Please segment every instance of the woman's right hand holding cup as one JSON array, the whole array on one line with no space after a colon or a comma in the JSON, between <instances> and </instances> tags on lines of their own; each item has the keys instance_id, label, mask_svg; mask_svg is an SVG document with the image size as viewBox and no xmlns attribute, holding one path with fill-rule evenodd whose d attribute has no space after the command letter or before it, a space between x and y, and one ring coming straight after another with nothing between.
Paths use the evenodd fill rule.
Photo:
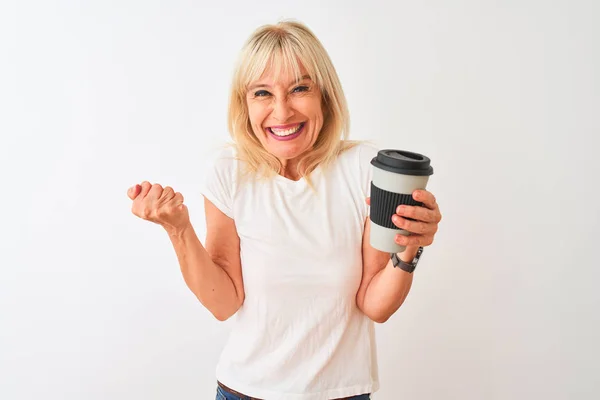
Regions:
<instances>
[{"instance_id":1,"label":"woman's right hand holding cup","mask_svg":"<svg viewBox=\"0 0 600 400\"><path fill-rule=\"evenodd\" d=\"M144 181L141 185L137 184L129 189L127 192L128 197L133 200L132 207L132 213L140 218L153 222L162 226L171 235L176 235L182 233L190 224L189 213L182 194L174 191L171 187L167 186L163 188L160 184L154 184Z\"/></svg>"}]
</instances>

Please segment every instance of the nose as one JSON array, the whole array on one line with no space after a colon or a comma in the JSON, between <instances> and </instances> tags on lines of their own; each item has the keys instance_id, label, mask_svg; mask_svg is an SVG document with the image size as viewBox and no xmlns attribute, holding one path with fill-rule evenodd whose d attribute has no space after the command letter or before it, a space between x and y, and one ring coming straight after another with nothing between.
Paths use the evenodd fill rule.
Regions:
<instances>
[{"instance_id":1,"label":"nose","mask_svg":"<svg viewBox=\"0 0 600 400\"><path fill-rule=\"evenodd\" d=\"M272 113L273 118L279 122L286 122L293 114L292 108L288 102L286 98L280 98L275 100Z\"/></svg>"}]
</instances>

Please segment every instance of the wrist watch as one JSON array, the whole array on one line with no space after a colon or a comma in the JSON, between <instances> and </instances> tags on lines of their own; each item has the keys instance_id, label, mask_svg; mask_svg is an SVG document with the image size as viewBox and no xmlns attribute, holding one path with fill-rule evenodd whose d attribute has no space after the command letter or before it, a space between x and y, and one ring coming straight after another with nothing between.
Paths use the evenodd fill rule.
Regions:
<instances>
[{"instance_id":1,"label":"wrist watch","mask_svg":"<svg viewBox=\"0 0 600 400\"><path fill-rule=\"evenodd\" d=\"M403 261L398 257L397 253L391 253L391 258L393 267L397 267L411 274L415 269L420 259L421 255L423 251L422 245L418 250L411 263L407 263Z\"/></svg>"}]
</instances>

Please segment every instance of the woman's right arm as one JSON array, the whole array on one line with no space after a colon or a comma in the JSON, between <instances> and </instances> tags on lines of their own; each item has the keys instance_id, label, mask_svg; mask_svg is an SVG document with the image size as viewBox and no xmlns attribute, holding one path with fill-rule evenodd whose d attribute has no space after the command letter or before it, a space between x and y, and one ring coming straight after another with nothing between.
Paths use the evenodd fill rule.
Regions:
<instances>
[{"instance_id":1,"label":"woman's right arm","mask_svg":"<svg viewBox=\"0 0 600 400\"><path fill-rule=\"evenodd\" d=\"M237 312L244 300L244 292L240 259L239 238L233 219L228 217L209 201L205 199L205 207L207 228L206 247L199 240L189 220L189 215L182 196L179 192L175 193L172 188L150 183L146 181L140 185L136 185L128 190L128 196L133 200L132 212L140 218L159 224L165 228L174 247L185 282L198 299L218 320L224 321Z\"/></svg>"},{"instance_id":2,"label":"woman's right arm","mask_svg":"<svg viewBox=\"0 0 600 400\"><path fill-rule=\"evenodd\" d=\"M182 274L187 285L200 301L218 320L223 321L234 315L244 302L244 292L240 256L240 243L233 219L226 216L209 200L205 199L205 208L207 231L205 248L201 243L190 222L184 229L177 232L170 232L169 236L178 258Z\"/></svg>"}]
</instances>

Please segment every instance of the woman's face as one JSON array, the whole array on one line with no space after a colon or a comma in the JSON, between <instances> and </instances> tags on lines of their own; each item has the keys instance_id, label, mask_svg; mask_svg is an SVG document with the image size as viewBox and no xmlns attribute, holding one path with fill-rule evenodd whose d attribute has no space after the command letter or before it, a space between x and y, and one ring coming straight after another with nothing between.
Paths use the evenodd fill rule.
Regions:
<instances>
[{"instance_id":1,"label":"woman's face","mask_svg":"<svg viewBox=\"0 0 600 400\"><path fill-rule=\"evenodd\" d=\"M321 93L318 87L310 78L305 69L300 67L302 79L296 82L294 74L282 72L275 82L273 71L266 71L259 80L250 84L246 95L250 121L254 133L267 151L277 157L287 166L286 160L292 160L311 148L316 140L323 124L323 115L321 107Z\"/></svg>"}]
</instances>

